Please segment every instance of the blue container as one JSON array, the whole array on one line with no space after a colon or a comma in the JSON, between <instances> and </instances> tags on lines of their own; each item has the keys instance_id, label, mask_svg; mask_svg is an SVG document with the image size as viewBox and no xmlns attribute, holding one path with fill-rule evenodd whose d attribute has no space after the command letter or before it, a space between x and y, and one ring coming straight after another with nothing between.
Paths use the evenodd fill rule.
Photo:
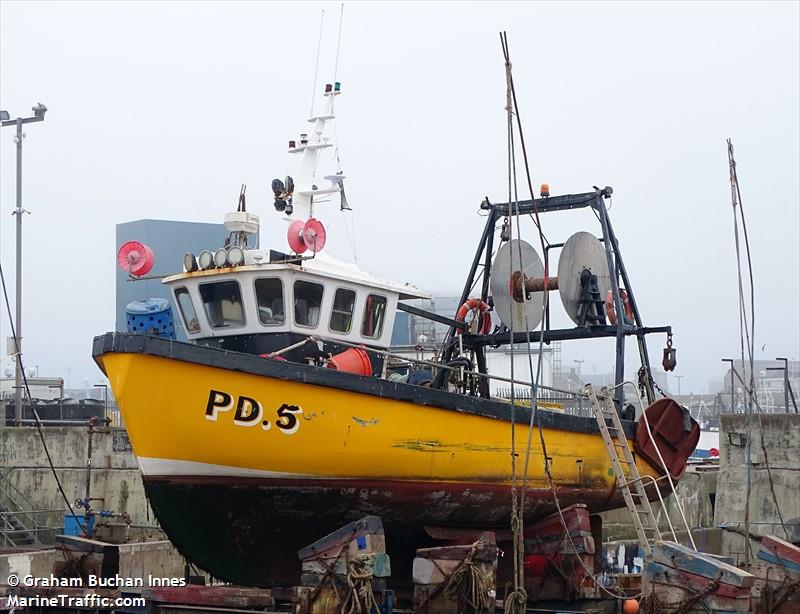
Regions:
<instances>
[{"instance_id":1,"label":"blue container","mask_svg":"<svg viewBox=\"0 0 800 614\"><path fill-rule=\"evenodd\" d=\"M80 536L83 535L82 524L86 529L88 535L93 535L94 531L95 517L94 515L89 516L88 521L84 515L70 515L68 514L64 516L64 535Z\"/></svg>"},{"instance_id":2,"label":"blue container","mask_svg":"<svg viewBox=\"0 0 800 614\"><path fill-rule=\"evenodd\" d=\"M126 308L127 320L127 329L129 333L148 334L156 334L165 338L176 339L174 320L169 302L162 298L151 298L129 303Z\"/></svg>"}]
</instances>

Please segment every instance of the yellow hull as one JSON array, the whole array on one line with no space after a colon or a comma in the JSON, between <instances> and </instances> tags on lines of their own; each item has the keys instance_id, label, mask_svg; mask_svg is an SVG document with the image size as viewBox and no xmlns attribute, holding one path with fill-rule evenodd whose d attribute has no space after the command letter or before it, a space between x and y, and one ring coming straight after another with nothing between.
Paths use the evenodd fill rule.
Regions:
<instances>
[{"instance_id":1,"label":"yellow hull","mask_svg":"<svg viewBox=\"0 0 800 614\"><path fill-rule=\"evenodd\" d=\"M146 493L162 527L185 557L217 577L241 584L267 585L297 583L296 550L345 523L370 513L382 517L393 562L410 562L415 548L427 545L424 527L467 527L509 530L512 474L510 405L419 387L148 337L111 334L95 339L94 356L108 376L142 469ZM583 502L593 513L623 505L607 453L593 420L539 410L544 437L561 506ZM543 456L537 430L532 438L525 508L526 523L554 512L553 495L544 474ZM521 486L530 408L518 407L516 434L518 478ZM638 458L640 473L655 476L654 469Z\"/></svg>"},{"instance_id":2,"label":"yellow hull","mask_svg":"<svg viewBox=\"0 0 800 614\"><path fill-rule=\"evenodd\" d=\"M493 418L297 382L259 376L146 355L114 353L101 358L144 473L148 477L203 475L297 478L421 481L479 483L510 486L512 480L511 451L512 423ZM599 434L544 428L543 432L553 477L558 486L614 492L614 472ZM528 478L531 489L547 488L538 430L532 438ZM517 474L522 475L529 424L516 425ZM639 472L657 477L653 468L639 458ZM239 416L248 420L235 419L240 404Z\"/></svg>"}]
</instances>

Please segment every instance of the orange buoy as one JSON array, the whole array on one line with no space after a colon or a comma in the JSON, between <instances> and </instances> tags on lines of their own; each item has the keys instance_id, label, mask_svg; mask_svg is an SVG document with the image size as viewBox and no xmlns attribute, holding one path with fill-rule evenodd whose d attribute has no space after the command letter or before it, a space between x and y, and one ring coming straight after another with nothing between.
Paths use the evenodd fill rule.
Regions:
<instances>
[{"instance_id":1,"label":"orange buoy","mask_svg":"<svg viewBox=\"0 0 800 614\"><path fill-rule=\"evenodd\" d=\"M371 361L367 352L360 348L352 348L331 357L328 362L328 368L360 375L367 376L372 376L372 366Z\"/></svg>"},{"instance_id":2,"label":"orange buoy","mask_svg":"<svg viewBox=\"0 0 800 614\"><path fill-rule=\"evenodd\" d=\"M627 599L623 604L623 614L638 614L639 610L639 602L635 599Z\"/></svg>"}]
</instances>

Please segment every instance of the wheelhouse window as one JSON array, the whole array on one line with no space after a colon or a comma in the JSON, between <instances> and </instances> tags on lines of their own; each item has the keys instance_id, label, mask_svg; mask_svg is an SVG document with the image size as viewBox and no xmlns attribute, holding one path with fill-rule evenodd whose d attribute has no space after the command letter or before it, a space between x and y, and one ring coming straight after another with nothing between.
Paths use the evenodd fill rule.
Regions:
<instances>
[{"instance_id":1,"label":"wheelhouse window","mask_svg":"<svg viewBox=\"0 0 800 614\"><path fill-rule=\"evenodd\" d=\"M197 332L201 329L199 323L190 295L186 287L180 287L175 290L175 297L187 332L192 333Z\"/></svg>"},{"instance_id":2,"label":"wheelhouse window","mask_svg":"<svg viewBox=\"0 0 800 614\"><path fill-rule=\"evenodd\" d=\"M315 283L299 280L294 283L294 315L296 324L302 326L314 327L318 326L323 294L323 286Z\"/></svg>"},{"instance_id":3,"label":"wheelhouse window","mask_svg":"<svg viewBox=\"0 0 800 614\"><path fill-rule=\"evenodd\" d=\"M277 278L263 278L255 280L255 290L258 309L258 313L260 322L265 325L280 325L284 323L285 319L283 292L283 285L281 279Z\"/></svg>"},{"instance_id":4,"label":"wheelhouse window","mask_svg":"<svg viewBox=\"0 0 800 614\"><path fill-rule=\"evenodd\" d=\"M362 322L361 333L363 337L377 338L381 336L385 317L387 300L384 296L369 294L367 298Z\"/></svg>"},{"instance_id":5,"label":"wheelhouse window","mask_svg":"<svg viewBox=\"0 0 800 614\"><path fill-rule=\"evenodd\" d=\"M351 330L356 293L351 290L340 288L336 291L331 312L329 327L331 331L347 333Z\"/></svg>"},{"instance_id":6,"label":"wheelhouse window","mask_svg":"<svg viewBox=\"0 0 800 614\"><path fill-rule=\"evenodd\" d=\"M199 288L201 297L209 323L213 328L236 327L245 325L245 317L239 284L235 281L224 281L215 283L201 284Z\"/></svg>"}]
</instances>

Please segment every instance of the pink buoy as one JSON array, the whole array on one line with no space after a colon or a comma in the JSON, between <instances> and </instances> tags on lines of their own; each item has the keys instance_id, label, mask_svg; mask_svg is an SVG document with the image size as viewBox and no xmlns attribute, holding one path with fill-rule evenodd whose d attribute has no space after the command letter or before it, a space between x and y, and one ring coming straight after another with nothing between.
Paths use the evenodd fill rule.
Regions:
<instances>
[{"instance_id":1,"label":"pink buoy","mask_svg":"<svg viewBox=\"0 0 800 614\"><path fill-rule=\"evenodd\" d=\"M306 251L307 246L303 239L303 234L305 223L301 220L294 220L289 226L287 234L287 237L290 248L297 254L301 254Z\"/></svg>"},{"instance_id":2,"label":"pink buoy","mask_svg":"<svg viewBox=\"0 0 800 614\"><path fill-rule=\"evenodd\" d=\"M322 251L326 242L326 232L324 227L320 221L314 218L310 218L305 224L302 236L304 242L308 249L315 253Z\"/></svg>"},{"instance_id":3,"label":"pink buoy","mask_svg":"<svg viewBox=\"0 0 800 614\"><path fill-rule=\"evenodd\" d=\"M155 261L155 257L152 249L148 246L137 241L127 241L118 249L117 260L121 269L136 277L144 276L152 270Z\"/></svg>"}]
</instances>

